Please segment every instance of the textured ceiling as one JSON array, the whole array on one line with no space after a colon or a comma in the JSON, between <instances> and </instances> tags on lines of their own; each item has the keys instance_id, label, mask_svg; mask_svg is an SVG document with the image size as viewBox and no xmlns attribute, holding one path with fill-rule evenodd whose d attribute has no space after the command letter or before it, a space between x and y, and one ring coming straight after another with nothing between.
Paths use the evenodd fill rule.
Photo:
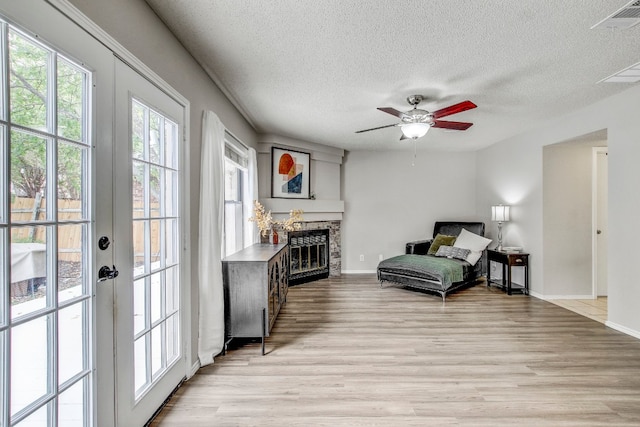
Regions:
<instances>
[{"instance_id":1,"label":"textured ceiling","mask_svg":"<svg viewBox=\"0 0 640 427\"><path fill-rule=\"evenodd\" d=\"M359 1L337 0L146 0L168 27L217 82L258 131L354 150L395 149L413 145L399 141L401 130L395 127L359 134L357 130L397 123L397 118L379 111L375 107L392 107L402 111L410 109L405 97L418 93L428 98L419 107L432 111L469 99L479 107L445 119L475 123L465 132L433 129L417 142L420 148L471 150L487 146L531 128L544 121L629 88L631 84L596 83L602 79L640 61L640 25L627 30L589 29L626 4L629 0L433 0Z\"/></svg>"}]
</instances>

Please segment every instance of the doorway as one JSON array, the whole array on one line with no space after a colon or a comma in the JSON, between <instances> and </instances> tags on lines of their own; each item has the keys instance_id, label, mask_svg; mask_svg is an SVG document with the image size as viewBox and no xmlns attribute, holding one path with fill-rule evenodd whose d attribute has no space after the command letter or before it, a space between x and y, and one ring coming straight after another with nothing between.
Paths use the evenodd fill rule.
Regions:
<instances>
[{"instance_id":1,"label":"doorway","mask_svg":"<svg viewBox=\"0 0 640 427\"><path fill-rule=\"evenodd\" d=\"M595 153L606 153L607 135L606 129L543 147L543 199L544 293L545 299L598 321L603 322L607 320L606 299L597 300L598 292L595 288L598 276L606 278L606 259L598 256L596 240L606 235L606 170L601 166L599 180L597 167L604 156L600 155L600 161ZM595 194L599 184L599 195L600 215L598 212ZM600 257L601 267L596 263ZM600 246L606 249L606 242ZM600 290L601 295L607 293Z\"/></svg>"},{"instance_id":2,"label":"doorway","mask_svg":"<svg viewBox=\"0 0 640 427\"><path fill-rule=\"evenodd\" d=\"M604 297L608 296L607 285L608 241L608 149L605 147L593 147L593 178L592 189L593 193L592 197L593 207L593 228L592 232L593 238L593 298Z\"/></svg>"}]
</instances>

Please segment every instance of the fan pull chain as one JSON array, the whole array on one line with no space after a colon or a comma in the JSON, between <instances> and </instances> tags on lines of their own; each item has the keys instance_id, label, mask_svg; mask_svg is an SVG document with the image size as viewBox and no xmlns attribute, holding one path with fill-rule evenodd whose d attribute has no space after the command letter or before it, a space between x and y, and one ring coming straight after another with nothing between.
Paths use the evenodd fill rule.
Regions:
<instances>
[{"instance_id":1,"label":"fan pull chain","mask_svg":"<svg viewBox=\"0 0 640 427\"><path fill-rule=\"evenodd\" d=\"M416 140L414 138L414 153L411 166L414 167L415 165L416 156L417 144Z\"/></svg>"}]
</instances>

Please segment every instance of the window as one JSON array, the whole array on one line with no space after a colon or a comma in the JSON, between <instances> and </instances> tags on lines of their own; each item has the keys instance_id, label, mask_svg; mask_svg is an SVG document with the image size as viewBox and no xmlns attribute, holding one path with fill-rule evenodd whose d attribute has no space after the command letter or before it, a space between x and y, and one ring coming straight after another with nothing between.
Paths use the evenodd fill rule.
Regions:
<instances>
[{"instance_id":1,"label":"window","mask_svg":"<svg viewBox=\"0 0 640 427\"><path fill-rule=\"evenodd\" d=\"M224 255L227 256L239 251L244 248L245 234L245 229L248 222L248 218L245 213L247 210L247 204L251 204L248 195L248 151L246 147L232 136L226 132L225 137L225 200L224 223L224 232L225 250Z\"/></svg>"}]
</instances>

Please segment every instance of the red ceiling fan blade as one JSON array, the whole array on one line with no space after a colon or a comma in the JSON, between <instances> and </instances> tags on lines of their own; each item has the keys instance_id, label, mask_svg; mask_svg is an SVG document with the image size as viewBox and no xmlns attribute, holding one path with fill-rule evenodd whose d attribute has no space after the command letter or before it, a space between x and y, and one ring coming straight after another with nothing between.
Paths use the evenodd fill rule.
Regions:
<instances>
[{"instance_id":1,"label":"red ceiling fan blade","mask_svg":"<svg viewBox=\"0 0 640 427\"><path fill-rule=\"evenodd\" d=\"M434 119L436 119L450 115L459 113L468 110L478 107L472 102L467 100L436 111L432 113Z\"/></svg>"},{"instance_id":2,"label":"red ceiling fan blade","mask_svg":"<svg viewBox=\"0 0 640 427\"><path fill-rule=\"evenodd\" d=\"M455 130L460 130L462 131L466 130L473 125L473 123L463 122L446 121L440 120L435 120L433 126L433 127L437 128L441 128Z\"/></svg>"},{"instance_id":3,"label":"red ceiling fan blade","mask_svg":"<svg viewBox=\"0 0 640 427\"><path fill-rule=\"evenodd\" d=\"M404 115L404 113L393 108L389 107L378 107L377 109L397 117L401 119Z\"/></svg>"},{"instance_id":4,"label":"red ceiling fan blade","mask_svg":"<svg viewBox=\"0 0 640 427\"><path fill-rule=\"evenodd\" d=\"M391 125L387 125L373 128L362 130L357 131L354 133L361 133L376 130L391 127L398 126L398 124L393 124Z\"/></svg>"}]
</instances>

